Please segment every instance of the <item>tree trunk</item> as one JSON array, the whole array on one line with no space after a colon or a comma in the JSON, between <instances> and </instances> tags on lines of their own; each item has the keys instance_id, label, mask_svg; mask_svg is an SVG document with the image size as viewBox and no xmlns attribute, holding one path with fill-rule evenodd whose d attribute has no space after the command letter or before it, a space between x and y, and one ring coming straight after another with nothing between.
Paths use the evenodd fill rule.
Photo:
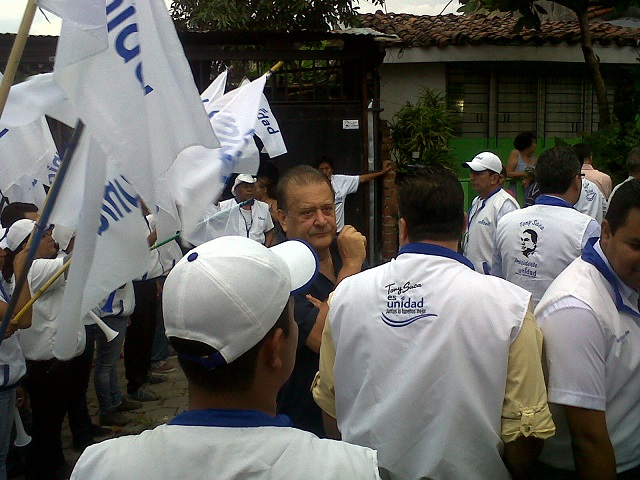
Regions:
<instances>
[{"instance_id":1,"label":"tree trunk","mask_svg":"<svg viewBox=\"0 0 640 480\"><path fill-rule=\"evenodd\" d=\"M582 49L585 61L591 76L597 99L599 115L599 127L610 125L609 103L607 97L606 88L600 70L600 61L593 51L591 35L588 19L587 9L576 11L582 37Z\"/></svg>"}]
</instances>

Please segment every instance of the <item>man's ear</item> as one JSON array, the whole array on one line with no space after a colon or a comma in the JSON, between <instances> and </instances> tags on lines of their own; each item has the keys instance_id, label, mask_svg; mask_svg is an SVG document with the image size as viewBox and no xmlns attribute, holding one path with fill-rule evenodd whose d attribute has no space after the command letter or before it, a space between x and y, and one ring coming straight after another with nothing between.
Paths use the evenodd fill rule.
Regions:
<instances>
[{"instance_id":1,"label":"man's ear","mask_svg":"<svg viewBox=\"0 0 640 480\"><path fill-rule=\"evenodd\" d=\"M282 209L278 209L277 212L278 219L283 231L286 233L287 231L286 218L286 214Z\"/></svg>"},{"instance_id":2,"label":"man's ear","mask_svg":"<svg viewBox=\"0 0 640 480\"><path fill-rule=\"evenodd\" d=\"M272 369L281 369L284 363L283 357L286 347L286 340L284 332L281 328L277 328L265 338L261 351L261 357L265 363L265 367Z\"/></svg>"},{"instance_id":3,"label":"man's ear","mask_svg":"<svg viewBox=\"0 0 640 480\"><path fill-rule=\"evenodd\" d=\"M408 233L407 226L406 222L404 218L400 218L398 223L399 229L399 246L401 247L409 243Z\"/></svg>"},{"instance_id":4,"label":"man's ear","mask_svg":"<svg viewBox=\"0 0 640 480\"><path fill-rule=\"evenodd\" d=\"M606 249L609 241L612 235L610 226L607 220L605 218L602 222L601 226L601 230L600 243L602 248Z\"/></svg>"}]
</instances>

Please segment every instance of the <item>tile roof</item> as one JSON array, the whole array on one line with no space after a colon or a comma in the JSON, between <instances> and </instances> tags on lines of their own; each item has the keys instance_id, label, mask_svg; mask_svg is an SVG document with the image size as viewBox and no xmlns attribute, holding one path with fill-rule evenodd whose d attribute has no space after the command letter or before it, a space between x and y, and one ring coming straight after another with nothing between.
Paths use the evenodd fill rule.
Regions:
<instances>
[{"instance_id":1,"label":"tile roof","mask_svg":"<svg viewBox=\"0 0 640 480\"><path fill-rule=\"evenodd\" d=\"M517 20L511 15L499 17L478 14L468 15L451 14L435 16L423 15L386 13L378 12L361 15L362 26L374 29L389 35L397 35L405 45L412 47L483 45L519 46L524 45L556 45L562 43L575 46L580 43L581 36L577 22L542 21L540 32L534 30L524 29L518 33L512 33ZM640 46L640 28L621 27L603 22L590 23L593 43L602 46Z\"/></svg>"}]
</instances>

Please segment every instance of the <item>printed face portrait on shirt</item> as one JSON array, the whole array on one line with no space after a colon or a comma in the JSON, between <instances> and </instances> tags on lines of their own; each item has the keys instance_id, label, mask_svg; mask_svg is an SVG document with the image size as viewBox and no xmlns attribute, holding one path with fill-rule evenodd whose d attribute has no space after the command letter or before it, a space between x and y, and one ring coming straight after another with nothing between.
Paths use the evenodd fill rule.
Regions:
<instances>
[{"instance_id":1,"label":"printed face portrait on shirt","mask_svg":"<svg viewBox=\"0 0 640 480\"><path fill-rule=\"evenodd\" d=\"M536 251L538 235L533 229L528 229L523 231L520 238L522 254L526 257L528 257Z\"/></svg>"},{"instance_id":2,"label":"printed face portrait on shirt","mask_svg":"<svg viewBox=\"0 0 640 480\"><path fill-rule=\"evenodd\" d=\"M293 183L289 186L287 211L278 210L281 225L288 239L298 238L306 241L318 252L328 249L336 234L337 230L335 212L334 195L329 185L325 181L302 185Z\"/></svg>"},{"instance_id":3,"label":"printed face portrait on shirt","mask_svg":"<svg viewBox=\"0 0 640 480\"><path fill-rule=\"evenodd\" d=\"M604 221L602 227L601 245L611 266L622 282L634 289L640 289L640 209L634 208L629 211L625 223L617 228L613 235L608 222Z\"/></svg>"}]
</instances>

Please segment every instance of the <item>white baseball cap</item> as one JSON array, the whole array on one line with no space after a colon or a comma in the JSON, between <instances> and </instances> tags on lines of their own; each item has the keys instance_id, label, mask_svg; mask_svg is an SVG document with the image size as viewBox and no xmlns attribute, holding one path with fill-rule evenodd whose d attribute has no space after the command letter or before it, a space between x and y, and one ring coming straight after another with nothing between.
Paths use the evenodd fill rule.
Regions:
<instances>
[{"instance_id":1,"label":"white baseball cap","mask_svg":"<svg viewBox=\"0 0 640 480\"><path fill-rule=\"evenodd\" d=\"M225 236L205 243L193 249L175 265L167 277L163 290L163 309L166 335L200 342L215 348L219 353L208 357L210 368L232 362L261 341L278 320L288 302L290 295L306 287L315 279L318 269L318 259L312 248L302 241L293 240L268 248L248 238L236 236Z\"/></svg>"},{"instance_id":2,"label":"white baseball cap","mask_svg":"<svg viewBox=\"0 0 640 480\"><path fill-rule=\"evenodd\" d=\"M469 162L462 163L462 167L468 168L476 172L480 172L485 170L489 170L494 172L500 174L502 170L502 163L498 156L490 152L482 152L477 155Z\"/></svg>"},{"instance_id":3,"label":"white baseball cap","mask_svg":"<svg viewBox=\"0 0 640 480\"><path fill-rule=\"evenodd\" d=\"M236 178L232 187L231 192L235 197L236 193L236 187L241 183L247 183L252 184L256 182L256 178L251 175L247 174L239 174Z\"/></svg>"},{"instance_id":4,"label":"white baseball cap","mask_svg":"<svg viewBox=\"0 0 640 480\"><path fill-rule=\"evenodd\" d=\"M28 219L21 219L12 224L8 231L6 239L8 249L15 252L22 243L26 240L33 230L36 223L35 221Z\"/></svg>"}]
</instances>

